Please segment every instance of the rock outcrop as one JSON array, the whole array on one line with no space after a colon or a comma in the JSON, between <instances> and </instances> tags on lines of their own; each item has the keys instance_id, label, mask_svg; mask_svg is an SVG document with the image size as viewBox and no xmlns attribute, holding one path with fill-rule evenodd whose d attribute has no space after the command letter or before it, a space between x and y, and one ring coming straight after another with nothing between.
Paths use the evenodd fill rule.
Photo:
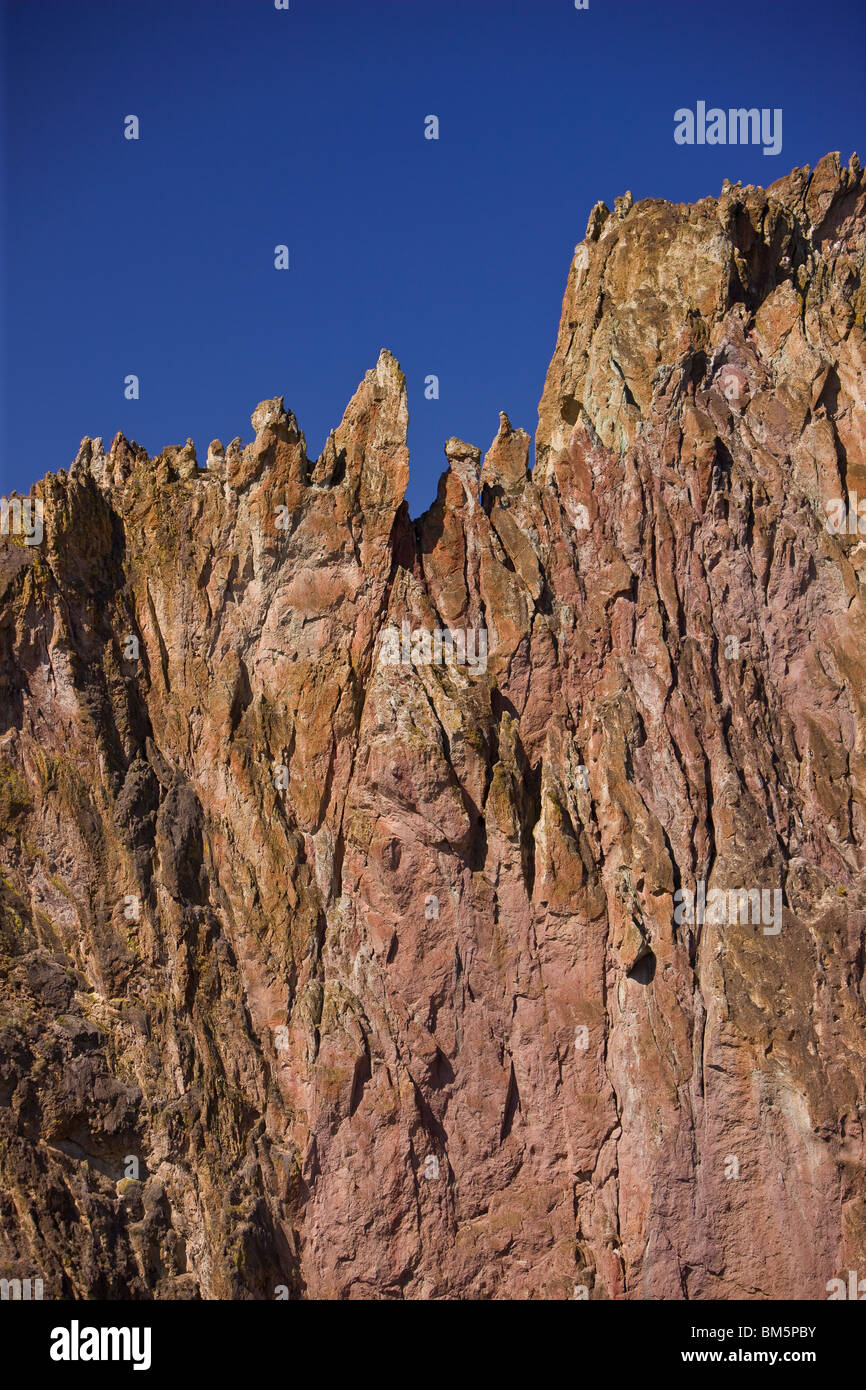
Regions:
<instances>
[{"instance_id":1,"label":"rock outcrop","mask_svg":"<svg viewBox=\"0 0 866 1390\"><path fill-rule=\"evenodd\" d=\"M153 459L127 439L84 441L73 465L37 484L46 522L41 546L3 536L0 572L0 1276L43 1279L46 1298L825 1298L828 1281L866 1267L864 944L866 910L866 543L850 493L866 498L866 180L833 154L764 190L732 185L690 207L627 197L595 208L572 263L530 471L528 435L503 416L488 453L452 438L436 502L418 522L407 514L407 392L397 361L384 351L316 461L281 398L256 408L252 444L211 442L203 468L190 441Z\"/></svg>"}]
</instances>

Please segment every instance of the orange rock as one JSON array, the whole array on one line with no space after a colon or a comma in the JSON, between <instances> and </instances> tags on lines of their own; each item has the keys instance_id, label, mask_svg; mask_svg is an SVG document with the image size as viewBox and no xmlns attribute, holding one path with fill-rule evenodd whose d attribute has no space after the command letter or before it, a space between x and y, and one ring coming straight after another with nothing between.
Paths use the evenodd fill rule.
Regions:
<instances>
[{"instance_id":1,"label":"orange rock","mask_svg":"<svg viewBox=\"0 0 866 1390\"><path fill-rule=\"evenodd\" d=\"M858 532L827 529L827 504L866 491L863 275L866 195L860 163L831 156L764 189L730 187L692 207L627 197L595 208L569 273L557 345L541 401L534 473L527 472L529 438L503 415L488 454L452 438L436 504L413 524L403 501L408 474L406 382L388 351L366 376L317 462L280 397L257 407L251 444L212 442L202 471L190 442L150 460L136 444L84 440L72 470L43 479L45 541L32 549L0 537L3 669L0 763L0 1276L41 1276L49 1297L344 1298L591 1298L812 1300L865 1264L863 938L866 917L865 546ZM720 922L676 911L697 885L723 902L783 902L781 932L758 916ZM443 631L486 633L485 662L440 660ZM384 631L423 633L412 661L377 659Z\"/></svg>"}]
</instances>

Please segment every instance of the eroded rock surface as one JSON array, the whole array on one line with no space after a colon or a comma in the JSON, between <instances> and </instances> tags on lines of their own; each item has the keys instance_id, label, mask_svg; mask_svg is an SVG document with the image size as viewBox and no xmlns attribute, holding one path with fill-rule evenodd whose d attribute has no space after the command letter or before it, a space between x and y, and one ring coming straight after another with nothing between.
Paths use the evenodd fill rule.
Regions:
<instances>
[{"instance_id":1,"label":"eroded rock surface","mask_svg":"<svg viewBox=\"0 0 866 1390\"><path fill-rule=\"evenodd\" d=\"M866 922L866 540L827 527L828 506L866 490L865 177L832 155L765 190L736 186L690 207L627 197L595 208L571 268L529 474L529 437L503 417L488 454L452 438L436 504L413 523L403 500L408 474L406 383L389 352L369 372L317 462L281 398L256 408L253 443L212 441L202 468L190 441L153 459L127 439L84 441L74 464L36 486L45 510L44 543L0 542L0 1276L44 1279L45 1297L318 1298L826 1298L827 1281L866 1268L864 941ZM698 921L682 904L702 890L783 893L782 919ZM476 666L447 657L449 631L475 643Z\"/></svg>"}]
</instances>

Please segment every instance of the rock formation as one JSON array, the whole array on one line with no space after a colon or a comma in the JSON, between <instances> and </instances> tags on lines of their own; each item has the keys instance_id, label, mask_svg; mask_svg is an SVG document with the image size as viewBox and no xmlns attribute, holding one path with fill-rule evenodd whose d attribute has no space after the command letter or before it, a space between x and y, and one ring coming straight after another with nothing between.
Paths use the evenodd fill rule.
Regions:
<instances>
[{"instance_id":1,"label":"rock formation","mask_svg":"<svg viewBox=\"0 0 866 1390\"><path fill-rule=\"evenodd\" d=\"M627 197L594 209L570 271L529 473L529 437L503 417L488 453L452 438L436 502L417 522L406 511L408 401L399 364L384 350L316 461L281 398L256 408L253 443L212 441L201 467L191 441L152 458L127 439L84 440L74 464L37 484L46 522L41 546L4 535L0 550L0 1276L44 1279L45 1298L823 1299L829 1280L866 1267L864 940L866 918L866 551L854 494L866 498L866 179L832 154L764 189L732 186L691 206Z\"/></svg>"}]
</instances>

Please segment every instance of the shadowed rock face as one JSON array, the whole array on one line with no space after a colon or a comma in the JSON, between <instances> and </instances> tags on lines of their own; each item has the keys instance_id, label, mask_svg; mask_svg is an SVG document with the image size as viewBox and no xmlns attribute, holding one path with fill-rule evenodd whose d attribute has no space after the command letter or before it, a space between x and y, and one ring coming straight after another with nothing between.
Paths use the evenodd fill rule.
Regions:
<instances>
[{"instance_id":1,"label":"shadowed rock face","mask_svg":"<svg viewBox=\"0 0 866 1390\"><path fill-rule=\"evenodd\" d=\"M45 1297L178 1298L571 1298L826 1298L827 1281L866 1268L864 957L866 836L866 537L827 529L828 504L866 491L865 178L832 155L764 190L734 186L691 207L625 198L595 209L569 275L556 348L542 397L534 473L527 473L529 438L503 418L488 455L452 439L436 504L414 524L405 509L407 406L403 373L384 351L316 463L280 399L258 406L253 444L211 442L203 470L190 441L151 460L136 444L85 440L73 466L39 483L46 523L41 547L3 537L0 564L0 1275L44 1278Z\"/></svg>"}]
</instances>

